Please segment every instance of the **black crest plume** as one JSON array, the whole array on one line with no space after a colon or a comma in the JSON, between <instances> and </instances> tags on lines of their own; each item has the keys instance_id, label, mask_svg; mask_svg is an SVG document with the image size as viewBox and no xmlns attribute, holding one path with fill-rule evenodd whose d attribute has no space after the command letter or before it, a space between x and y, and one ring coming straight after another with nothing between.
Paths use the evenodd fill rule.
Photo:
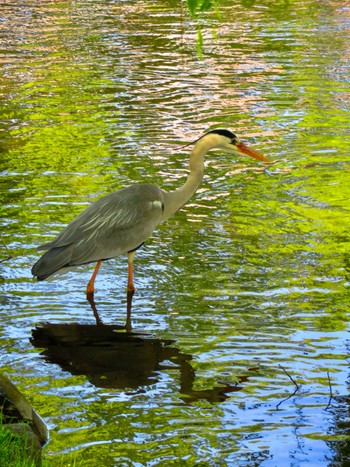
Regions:
<instances>
[{"instance_id":1,"label":"black crest plume","mask_svg":"<svg viewBox=\"0 0 350 467\"><path fill-rule=\"evenodd\" d=\"M182 149L187 147L198 142L198 141L204 137L209 134L218 134L224 136L228 138L232 141L233 140L237 140L237 136L233 133L230 131L226 129L214 129L216 130L212 130L206 133L199 138L185 145L175 149Z\"/></svg>"}]
</instances>

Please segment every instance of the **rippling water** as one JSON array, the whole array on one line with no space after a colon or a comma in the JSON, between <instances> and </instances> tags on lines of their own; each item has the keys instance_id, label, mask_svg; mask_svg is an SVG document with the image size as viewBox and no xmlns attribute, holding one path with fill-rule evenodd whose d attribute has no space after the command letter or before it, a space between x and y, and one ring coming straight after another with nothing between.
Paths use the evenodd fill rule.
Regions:
<instances>
[{"instance_id":1,"label":"rippling water","mask_svg":"<svg viewBox=\"0 0 350 467\"><path fill-rule=\"evenodd\" d=\"M1 236L0 240L1 368L23 391L52 430L45 455L51 465L76 465L191 466L334 466L349 463L348 436L348 318L350 275L349 240L349 4L345 1L247 2L221 1L220 17L212 11L191 19L184 4L173 2L116 2L111 1L53 2L0 2L1 87ZM90 202L127 184L143 181L157 183L170 190L185 182L189 149L174 149L215 127L227 127L274 162L268 166L217 152L208 157L205 180L195 197L172 219L161 226L137 256L135 275L137 290L133 303L133 333L129 335L117 326L125 322L126 261L124 257L104 263L97 281L96 306L103 325L98 326L84 294L91 266L38 284L32 281L29 269L38 257L35 247L51 239ZM203 47L198 51L198 27L203 37Z\"/></svg>"}]
</instances>

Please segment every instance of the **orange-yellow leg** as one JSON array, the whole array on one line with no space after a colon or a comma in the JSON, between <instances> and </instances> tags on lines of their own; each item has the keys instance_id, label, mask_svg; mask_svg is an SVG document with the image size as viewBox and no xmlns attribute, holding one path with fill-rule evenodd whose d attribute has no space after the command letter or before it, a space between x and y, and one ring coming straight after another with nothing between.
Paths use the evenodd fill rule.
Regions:
<instances>
[{"instance_id":1,"label":"orange-yellow leg","mask_svg":"<svg viewBox=\"0 0 350 467\"><path fill-rule=\"evenodd\" d=\"M88 295L92 295L94 292L94 282L100 267L102 263L102 260L99 260L96 265L90 280L87 286L86 294Z\"/></svg>"},{"instance_id":2,"label":"orange-yellow leg","mask_svg":"<svg viewBox=\"0 0 350 467\"><path fill-rule=\"evenodd\" d=\"M128 282L127 291L130 292L134 293L135 289L133 282L133 262L135 255L136 252L134 251L128 253Z\"/></svg>"}]
</instances>

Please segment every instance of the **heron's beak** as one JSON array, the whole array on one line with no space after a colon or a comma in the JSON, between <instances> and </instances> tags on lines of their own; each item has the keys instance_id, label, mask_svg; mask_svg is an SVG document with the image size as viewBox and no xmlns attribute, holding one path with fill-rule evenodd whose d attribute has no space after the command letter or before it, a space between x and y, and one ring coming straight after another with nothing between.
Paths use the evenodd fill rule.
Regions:
<instances>
[{"instance_id":1,"label":"heron's beak","mask_svg":"<svg viewBox=\"0 0 350 467\"><path fill-rule=\"evenodd\" d=\"M262 161L265 162L269 162L267 158L266 158L255 150L249 148L242 143L241 142L237 142L236 145L237 150L242 153L249 156Z\"/></svg>"}]
</instances>

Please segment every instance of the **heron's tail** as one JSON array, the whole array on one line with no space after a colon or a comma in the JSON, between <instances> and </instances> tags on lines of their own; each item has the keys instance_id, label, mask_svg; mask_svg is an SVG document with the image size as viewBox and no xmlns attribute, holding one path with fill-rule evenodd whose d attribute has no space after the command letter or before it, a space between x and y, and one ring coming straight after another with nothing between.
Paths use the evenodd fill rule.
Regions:
<instances>
[{"instance_id":1,"label":"heron's tail","mask_svg":"<svg viewBox=\"0 0 350 467\"><path fill-rule=\"evenodd\" d=\"M56 272L65 267L69 266L69 263L72 256L73 247L73 243L68 245L60 246L52 248L45 253L34 265L31 271L33 275L40 281L44 280Z\"/></svg>"}]
</instances>

